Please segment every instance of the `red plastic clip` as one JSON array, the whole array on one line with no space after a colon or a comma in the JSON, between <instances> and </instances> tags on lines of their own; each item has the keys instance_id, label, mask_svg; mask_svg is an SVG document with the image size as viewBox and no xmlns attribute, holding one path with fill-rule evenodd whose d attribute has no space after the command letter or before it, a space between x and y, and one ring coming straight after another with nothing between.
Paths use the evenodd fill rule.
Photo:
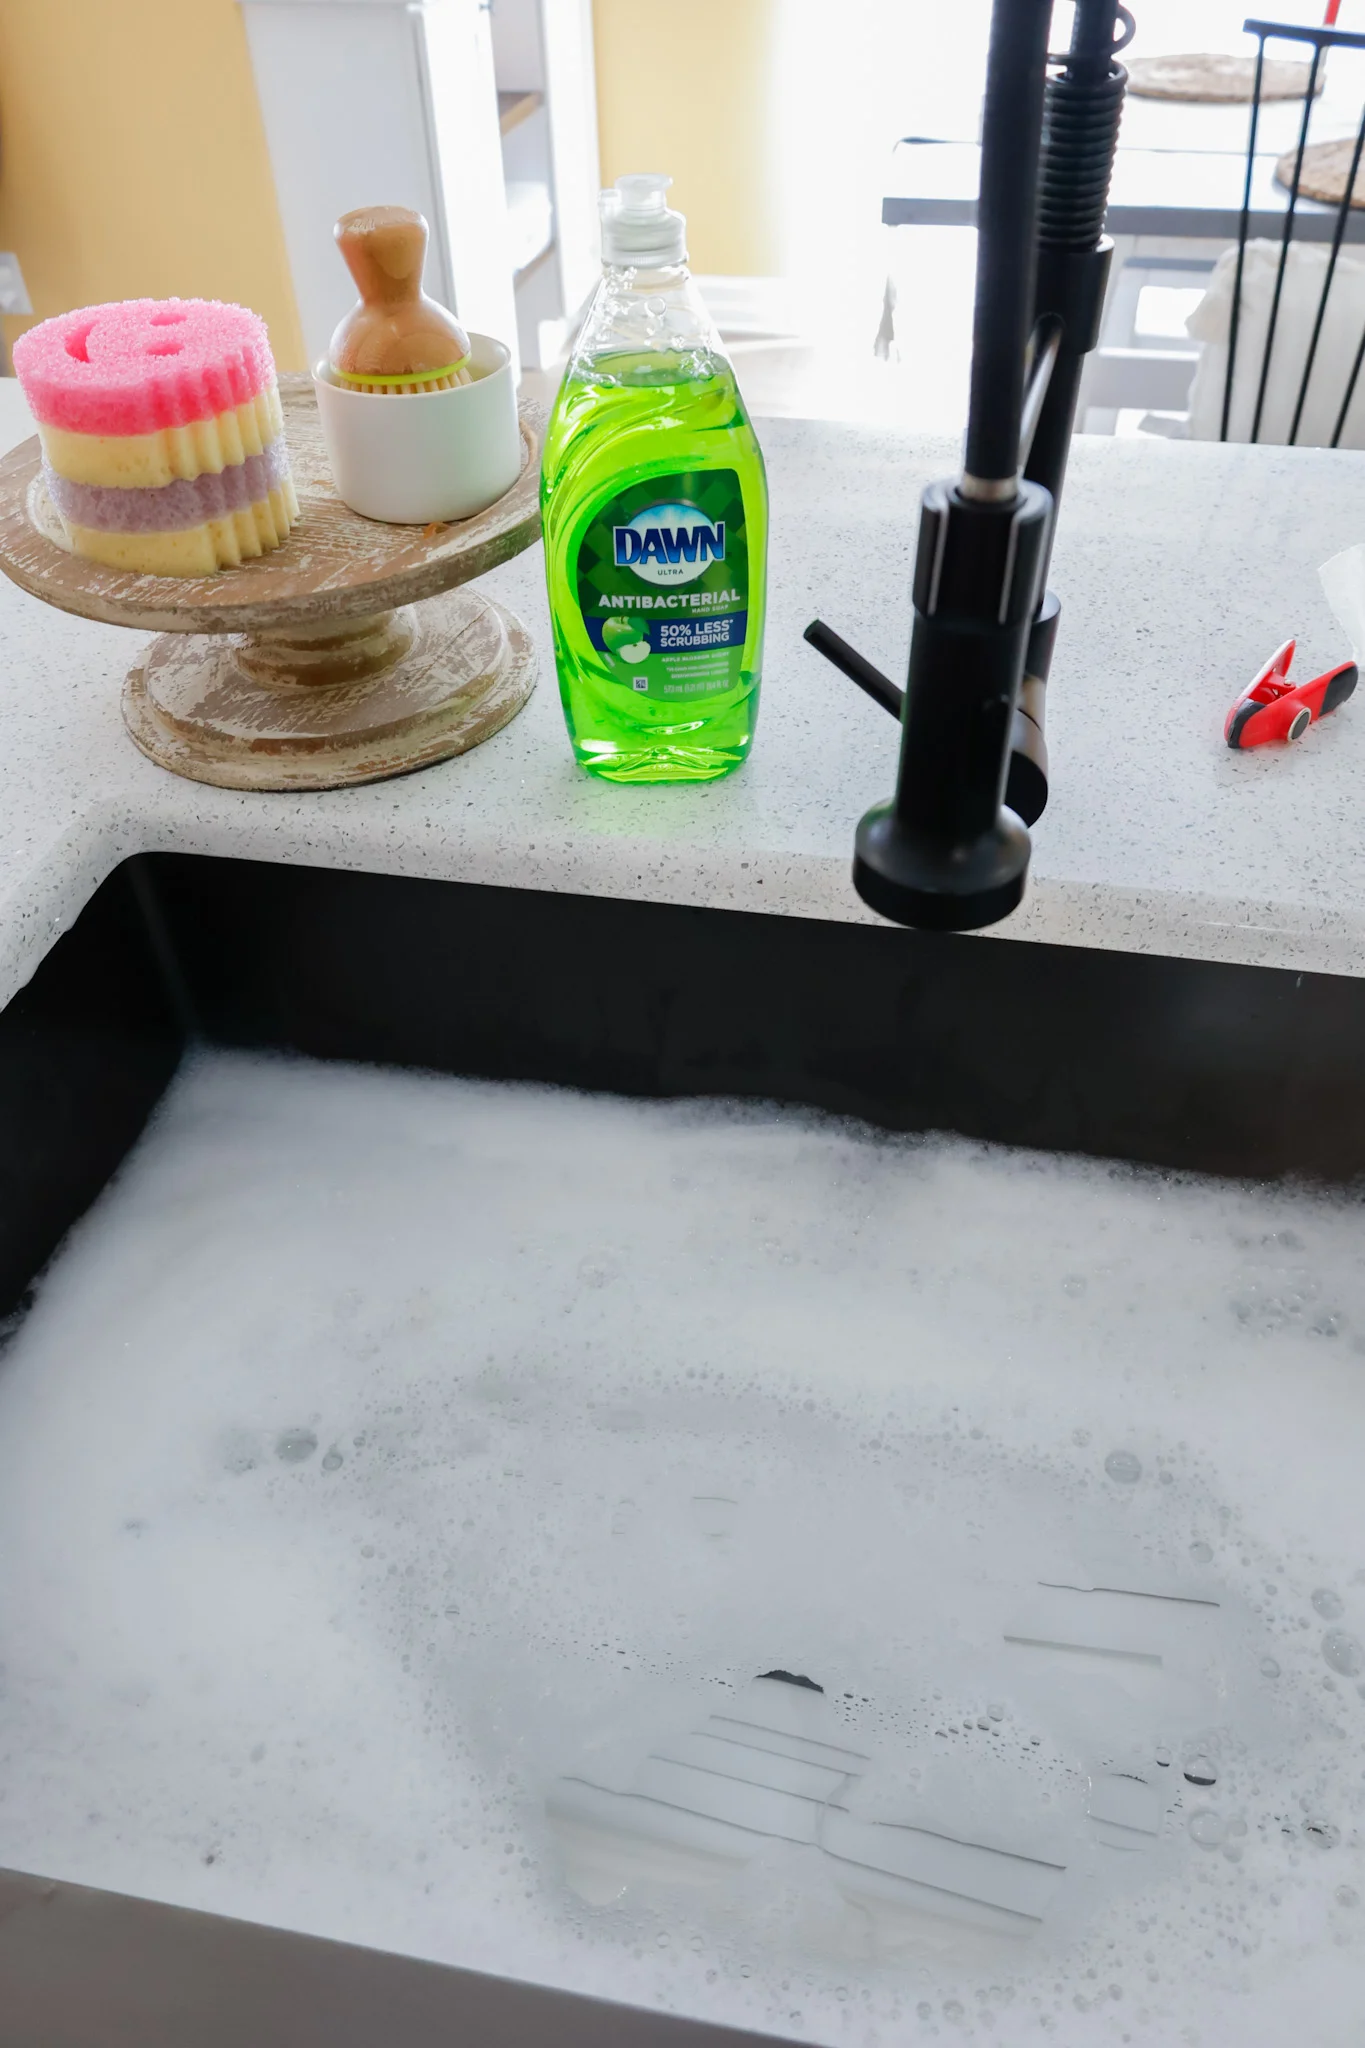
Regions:
<instances>
[{"instance_id":1,"label":"red plastic clip","mask_svg":"<svg viewBox=\"0 0 1365 2048\"><path fill-rule=\"evenodd\" d=\"M1297 643L1292 639L1281 646L1230 709L1225 724L1225 737L1230 748L1245 749L1273 741L1291 741L1300 738L1311 723L1331 712L1353 694L1359 676L1355 662L1345 662L1310 681L1295 685L1287 677Z\"/></svg>"}]
</instances>

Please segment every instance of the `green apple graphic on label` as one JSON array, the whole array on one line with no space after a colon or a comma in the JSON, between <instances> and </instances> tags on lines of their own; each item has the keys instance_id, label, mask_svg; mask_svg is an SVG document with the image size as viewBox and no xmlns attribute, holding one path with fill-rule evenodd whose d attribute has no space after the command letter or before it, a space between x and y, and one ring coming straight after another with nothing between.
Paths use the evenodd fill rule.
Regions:
<instances>
[{"instance_id":1,"label":"green apple graphic on label","mask_svg":"<svg viewBox=\"0 0 1365 2048\"><path fill-rule=\"evenodd\" d=\"M647 637L638 621L624 616L609 618L603 625L602 636L604 647L633 666L647 659L650 651Z\"/></svg>"}]
</instances>

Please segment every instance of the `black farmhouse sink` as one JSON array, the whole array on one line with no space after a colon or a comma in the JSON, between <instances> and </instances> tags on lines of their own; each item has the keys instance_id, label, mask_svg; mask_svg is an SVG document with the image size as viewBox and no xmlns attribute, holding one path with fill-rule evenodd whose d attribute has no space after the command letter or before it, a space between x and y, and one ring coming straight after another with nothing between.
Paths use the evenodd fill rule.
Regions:
<instances>
[{"instance_id":1,"label":"black farmhouse sink","mask_svg":"<svg viewBox=\"0 0 1365 2048\"><path fill-rule=\"evenodd\" d=\"M747 1097L808 1105L898 1131L947 1131L1005 1144L1247 1179L1350 1183L1365 1169L1365 981L1231 965L175 855L133 859L113 874L0 1019L0 1311L17 1324L36 1274L133 1145L188 1045L197 1041L649 1097ZM437 2044L703 2043L753 2038L696 2023L14 1873L0 1876L0 2040L9 2048L218 2048L217 2043Z\"/></svg>"}]
</instances>

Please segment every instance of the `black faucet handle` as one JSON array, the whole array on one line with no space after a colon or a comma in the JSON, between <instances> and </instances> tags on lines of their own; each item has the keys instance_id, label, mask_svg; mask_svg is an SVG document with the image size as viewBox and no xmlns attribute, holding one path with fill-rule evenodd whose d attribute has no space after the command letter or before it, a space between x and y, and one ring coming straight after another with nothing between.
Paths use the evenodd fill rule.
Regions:
<instances>
[{"instance_id":1,"label":"black faucet handle","mask_svg":"<svg viewBox=\"0 0 1365 2048\"><path fill-rule=\"evenodd\" d=\"M1045 732L1045 692L1059 608L1055 595L1048 592L1030 629L1022 686L1012 720L1009 763L1004 802L1029 828L1037 822L1047 806L1049 791L1049 766ZM904 714L905 691L822 620L816 619L804 630L804 640L900 724Z\"/></svg>"},{"instance_id":2,"label":"black faucet handle","mask_svg":"<svg viewBox=\"0 0 1365 2048\"><path fill-rule=\"evenodd\" d=\"M903 713L905 692L824 622L816 618L805 630L803 639L885 710L899 721Z\"/></svg>"}]
</instances>

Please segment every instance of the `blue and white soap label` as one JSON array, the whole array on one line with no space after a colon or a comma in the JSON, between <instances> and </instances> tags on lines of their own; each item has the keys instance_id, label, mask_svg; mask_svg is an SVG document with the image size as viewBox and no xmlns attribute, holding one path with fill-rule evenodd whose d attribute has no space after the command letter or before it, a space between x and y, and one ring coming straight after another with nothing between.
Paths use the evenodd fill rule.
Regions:
<instances>
[{"instance_id":1,"label":"blue and white soap label","mask_svg":"<svg viewBox=\"0 0 1365 2048\"><path fill-rule=\"evenodd\" d=\"M728 469L650 477L637 482L602 505L588 524L579 548L577 592L587 634L623 685L655 699L675 699L723 693L740 681L748 620L748 551L742 495L737 472Z\"/></svg>"}]
</instances>

